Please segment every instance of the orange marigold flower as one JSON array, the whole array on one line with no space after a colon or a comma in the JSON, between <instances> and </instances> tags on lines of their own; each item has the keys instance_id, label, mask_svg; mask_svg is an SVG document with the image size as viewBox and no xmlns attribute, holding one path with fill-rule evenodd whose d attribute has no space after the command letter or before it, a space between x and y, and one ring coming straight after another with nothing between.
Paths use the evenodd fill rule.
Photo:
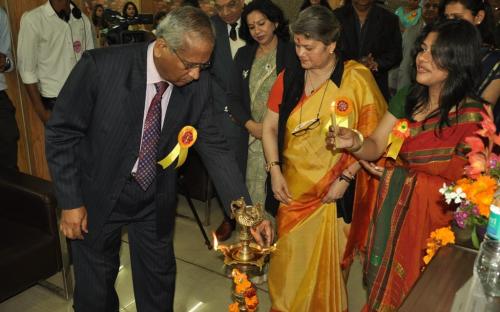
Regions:
<instances>
[{"instance_id":1,"label":"orange marigold flower","mask_svg":"<svg viewBox=\"0 0 500 312\"><path fill-rule=\"evenodd\" d=\"M229 305L229 312L239 312L239 304L236 302L235 302Z\"/></svg>"},{"instance_id":2,"label":"orange marigold flower","mask_svg":"<svg viewBox=\"0 0 500 312\"><path fill-rule=\"evenodd\" d=\"M433 256L433 253L432 255L428 254L429 255L424 256L423 260L426 265L429 263Z\"/></svg>"},{"instance_id":3,"label":"orange marigold flower","mask_svg":"<svg viewBox=\"0 0 500 312\"><path fill-rule=\"evenodd\" d=\"M239 294L243 294L247 289L251 287L251 283L247 280L243 280L241 283L237 283L235 289L236 293Z\"/></svg>"},{"instance_id":4,"label":"orange marigold flower","mask_svg":"<svg viewBox=\"0 0 500 312\"><path fill-rule=\"evenodd\" d=\"M478 205L478 208L479 214L487 218L489 218L490 211L490 207L488 206L482 205Z\"/></svg>"},{"instance_id":5,"label":"orange marigold flower","mask_svg":"<svg viewBox=\"0 0 500 312\"><path fill-rule=\"evenodd\" d=\"M257 296L252 296L254 297L245 297L245 302L246 306L250 309L255 309L257 306L259 302Z\"/></svg>"},{"instance_id":6,"label":"orange marigold flower","mask_svg":"<svg viewBox=\"0 0 500 312\"><path fill-rule=\"evenodd\" d=\"M444 227L431 232L430 237L427 242L427 247L426 251L427 255L423 257L423 262L427 265L441 246L447 245L451 243L455 243L455 237L452 231L450 226Z\"/></svg>"}]
</instances>

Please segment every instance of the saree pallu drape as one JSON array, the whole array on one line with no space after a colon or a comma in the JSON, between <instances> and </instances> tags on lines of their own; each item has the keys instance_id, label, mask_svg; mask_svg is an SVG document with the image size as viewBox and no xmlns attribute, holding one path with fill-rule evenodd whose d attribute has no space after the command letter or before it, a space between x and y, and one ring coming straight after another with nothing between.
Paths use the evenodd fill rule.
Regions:
<instances>
[{"instance_id":1,"label":"saree pallu drape","mask_svg":"<svg viewBox=\"0 0 500 312\"><path fill-rule=\"evenodd\" d=\"M479 128L478 123L481 119L479 112L481 108L480 103L468 103L456 114L450 114L450 125L443 128L440 137L434 130L439 118L430 119L423 129L420 122L410 122L410 137L405 139L399 155L406 164L387 169L382 177L377 197L377 203L373 220L370 225L367 252L364 268L364 278L368 288L368 302L363 311L396 311L399 307L421 273L427 240L431 232L450 223L452 214L438 190L445 183L449 183L460 177L464 171L464 166L467 162L465 155L468 149L463 142L464 138L471 135Z\"/></svg>"},{"instance_id":2,"label":"saree pallu drape","mask_svg":"<svg viewBox=\"0 0 500 312\"><path fill-rule=\"evenodd\" d=\"M333 120L331 106L333 102L341 99L351 104L352 111L342 120L337 117L337 123L341 120L347 126L356 128L366 135L374 129L378 120L385 110L385 102L368 70L355 62L349 61L345 65L340 89L330 79L309 97L303 97L288 119L284 143L282 170L293 200L290 205L280 205L277 217L278 238L276 251L271 258L269 276L269 287L272 304L272 311L291 312L322 311L347 311L347 297L340 264L345 246L346 236L344 232L345 222L337 217L336 203L322 204L321 200L326 194L331 184L354 159L346 153L328 151L325 147L325 136L328 124ZM295 136L291 134L298 124L313 120L319 115L320 125L301 136Z\"/></svg>"}]
</instances>

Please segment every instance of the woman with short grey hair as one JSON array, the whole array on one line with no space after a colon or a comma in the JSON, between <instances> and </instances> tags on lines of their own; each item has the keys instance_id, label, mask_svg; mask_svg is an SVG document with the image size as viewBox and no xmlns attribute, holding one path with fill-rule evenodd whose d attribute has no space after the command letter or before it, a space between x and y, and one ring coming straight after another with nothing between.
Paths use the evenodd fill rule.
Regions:
<instances>
[{"instance_id":1,"label":"woman with short grey hair","mask_svg":"<svg viewBox=\"0 0 500 312\"><path fill-rule=\"evenodd\" d=\"M277 225L278 234L277 249L271 258L269 274L269 287L272 303L272 311L307 311L338 312L347 310L347 299L344 281L340 265L345 245L344 222L337 213L337 200L341 199L361 166L345 151L331 152L325 148L324 139L329 125L340 124L367 135L375 128L386 109L385 101L368 69L355 61L344 61L336 51L341 29L338 21L331 11L321 6L312 6L301 12L297 20L291 27L295 44L295 50L301 65L289 68L280 73L269 95L268 108L264 122L263 141L268 170L271 176L272 192L268 192L268 203L273 199L278 200ZM357 177L363 182L370 183L363 177Z\"/></svg>"}]
</instances>

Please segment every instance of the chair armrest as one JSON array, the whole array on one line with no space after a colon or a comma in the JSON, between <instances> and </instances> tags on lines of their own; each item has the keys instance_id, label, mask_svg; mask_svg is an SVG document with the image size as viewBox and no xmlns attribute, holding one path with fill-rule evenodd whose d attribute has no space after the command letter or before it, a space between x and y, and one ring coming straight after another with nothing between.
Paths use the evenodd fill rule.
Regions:
<instances>
[{"instance_id":1,"label":"chair armrest","mask_svg":"<svg viewBox=\"0 0 500 312\"><path fill-rule=\"evenodd\" d=\"M9 220L34 227L50 234L58 233L56 210L57 205L53 190L52 183L46 180L33 176L12 170L0 169L0 198L2 201L0 212L0 217Z\"/></svg>"}]
</instances>

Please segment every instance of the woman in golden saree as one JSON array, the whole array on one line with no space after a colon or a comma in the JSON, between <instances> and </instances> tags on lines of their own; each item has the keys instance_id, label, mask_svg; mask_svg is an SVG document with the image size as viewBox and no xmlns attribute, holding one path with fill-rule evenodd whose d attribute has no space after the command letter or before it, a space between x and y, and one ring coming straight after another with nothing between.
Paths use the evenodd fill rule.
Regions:
<instances>
[{"instance_id":1,"label":"woman in golden saree","mask_svg":"<svg viewBox=\"0 0 500 312\"><path fill-rule=\"evenodd\" d=\"M301 12L297 20L291 28L300 65L295 68L287 68L279 74L269 96L268 109L264 122L263 139L264 150L272 184L272 195L280 202L276 220L278 232L277 250L271 258L269 273L269 286L273 311L321 311L347 311L347 300L344 281L340 266L345 237L342 218L338 219L335 200L341 198L360 166L346 153L328 151L324 145L324 138L329 125L336 124L355 129L365 135L371 133L386 109L386 104L369 70L355 61L344 61L335 51L340 32L340 24L331 11L321 6L313 6Z\"/></svg>"},{"instance_id":2,"label":"woman in golden saree","mask_svg":"<svg viewBox=\"0 0 500 312\"><path fill-rule=\"evenodd\" d=\"M409 88L402 89L390 102L389 109L372 135L366 138L346 128L331 129L326 140L328 148L349 150L358 159L371 160L378 159L385 151L390 137L393 144L400 143L399 157L402 161L384 171L378 192L375 210L370 224L366 259L364 266L364 279L367 285L368 301L364 311L397 311L406 296L421 273L427 240L431 232L441 227L449 225L451 213L438 190L445 183L449 183L460 177L467 162L465 155L468 149L463 140L478 130L482 103L474 99L476 80L479 76L480 64L480 35L469 22L454 20L427 25L417 42L416 71L416 82Z\"/></svg>"}]
</instances>

